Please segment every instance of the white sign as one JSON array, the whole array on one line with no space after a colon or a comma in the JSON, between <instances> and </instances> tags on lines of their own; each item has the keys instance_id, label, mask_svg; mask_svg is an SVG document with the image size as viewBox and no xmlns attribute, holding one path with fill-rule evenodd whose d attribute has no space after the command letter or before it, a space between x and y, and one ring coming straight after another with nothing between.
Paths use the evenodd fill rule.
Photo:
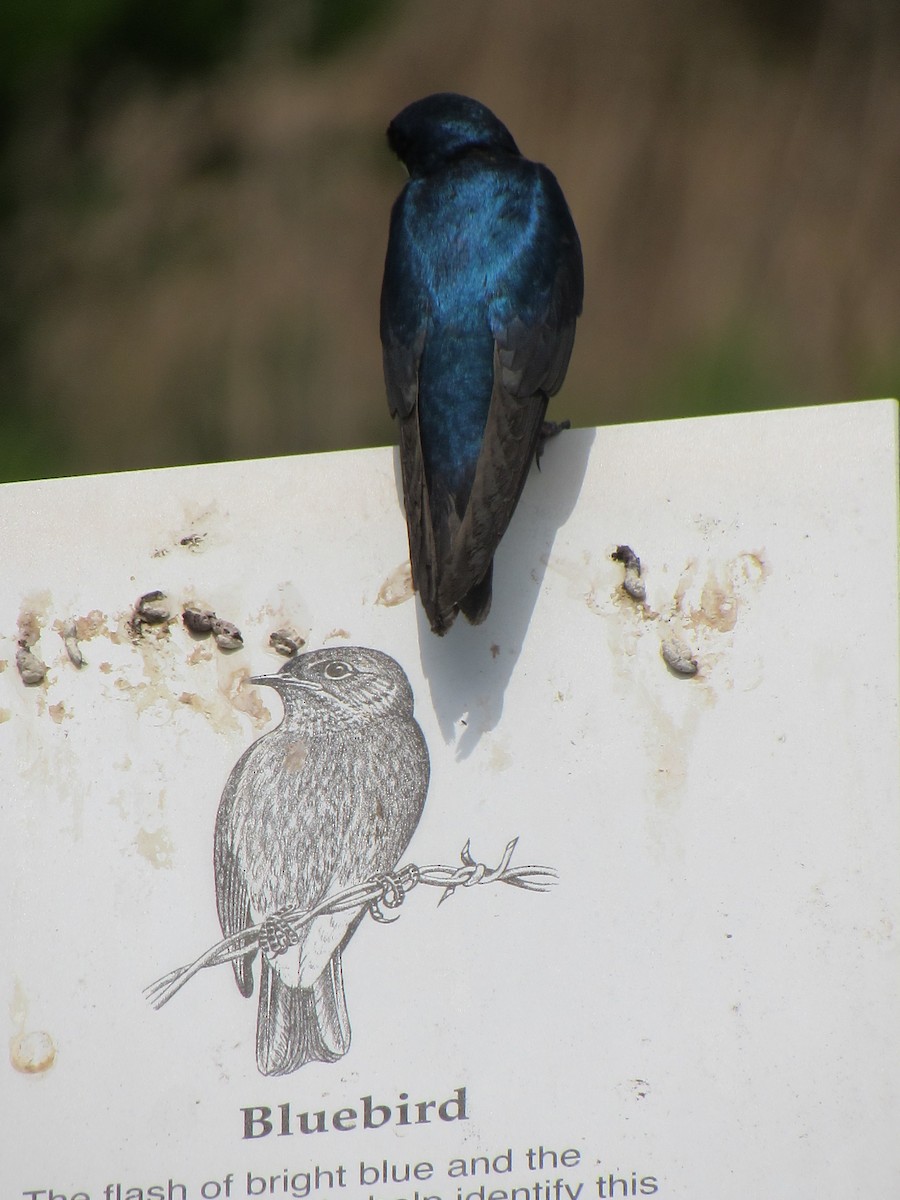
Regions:
<instances>
[{"instance_id":1,"label":"white sign","mask_svg":"<svg viewBox=\"0 0 900 1200\"><path fill-rule=\"evenodd\" d=\"M306 1200L545 1200L893 1196L899 1183L897 922L900 917L896 405L871 403L565 433L546 449L496 559L493 609L486 623L433 636L411 594L394 453L389 449L13 485L0 489L0 736L3 948L1 973L9 1047L0 1093L2 1200Z\"/></svg>"}]
</instances>

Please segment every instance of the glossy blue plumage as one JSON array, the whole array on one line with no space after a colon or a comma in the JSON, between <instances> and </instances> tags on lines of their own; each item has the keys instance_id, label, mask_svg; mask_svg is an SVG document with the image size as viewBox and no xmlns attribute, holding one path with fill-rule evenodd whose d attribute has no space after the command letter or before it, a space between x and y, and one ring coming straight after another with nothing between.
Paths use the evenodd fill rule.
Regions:
<instances>
[{"instance_id":1,"label":"glossy blue plumage","mask_svg":"<svg viewBox=\"0 0 900 1200\"><path fill-rule=\"evenodd\" d=\"M454 94L438 94L412 104L396 117L388 129L389 143L410 171L410 179L393 208L382 293L381 330L389 405L398 422L413 579L434 631L443 634L461 610L473 623L484 619L490 606L492 559L516 504L538 444L548 398L563 384L582 302L583 276L579 240L562 192L550 170L521 156L508 130L480 103Z\"/></svg>"}]
</instances>

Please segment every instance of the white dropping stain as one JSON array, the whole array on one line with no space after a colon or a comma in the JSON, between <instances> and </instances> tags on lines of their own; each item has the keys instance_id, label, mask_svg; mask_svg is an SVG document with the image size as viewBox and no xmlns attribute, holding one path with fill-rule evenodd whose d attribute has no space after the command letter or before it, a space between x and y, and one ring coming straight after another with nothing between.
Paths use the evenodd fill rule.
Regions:
<instances>
[{"instance_id":1,"label":"white dropping stain","mask_svg":"<svg viewBox=\"0 0 900 1200\"><path fill-rule=\"evenodd\" d=\"M669 631L662 639L661 644L662 656L667 665L677 674L687 677L696 676L698 672L698 664L686 642L677 633Z\"/></svg>"},{"instance_id":2,"label":"white dropping stain","mask_svg":"<svg viewBox=\"0 0 900 1200\"><path fill-rule=\"evenodd\" d=\"M138 655L124 670L117 670L113 686L133 702L138 715L150 709L167 710L173 715L186 709L198 715L220 732L240 733L242 728L237 714L244 711L258 725L269 719L269 714L252 695L252 689L240 688L250 671L245 667L236 667L234 655L229 664L223 655L214 652L208 642L191 648L186 659L184 641L176 623L157 626L142 626L140 636L128 638ZM190 689L178 686L185 678L184 672L185 662L192 672Z\"/></svg>"},{"instance_id":3,"label":"white dropping stain","mask_svg":"<svg viewBox=\"0 0 900 1200\"><path fill-rule=\"evenodd\" d=\"M30 1031L21 1033L12 1038L10 1042L10 1062L14 1069L24 1074L34 1075L44 1073L53 1066L56 1058L57 1048L50 1034L44 1031Z\"/></svg>"},{"instance_id":4,"label":"white dropping stain","mask_svg":"<svg viewBox=\"0 0 900 1200\"><path fill-rule=\"evenodd\" d=\"M250 674L248 668L243 667L229 673L227 678L220 679L220 690L233 709L246 714L257 728L261 728L272 720L272 714L262 699L262 694L266 689L247 684Z\"/></svg>"},{"instance_id":5,"label":"white dropping stain","mask_svg":"<svg viewBox=\"0 0 900 1200\"><path fill-rule=\"evenodd\" d=\"M24 1074L41 1074L52 1066L56 1057L56 1046L51 1036L43 1030L26 1030L28 1003L26 992L20 980L16 979L14 983L13 994L9 1007L10 1021L19 1031L10 1039L9 1046L10 1063L14 1069Z\"/></svg>"},{"instance_id":6,"label":"white dropping stain","mask_svg":"<svg viewBox=\"0 0 900 1200\"><path fill-rule=\"evenodd\" d=\"M192 652L187 656L186 661L189 666L195 666L210 661L213 657L213 643L210 641L198 643Z\"/></svg>"},{"instance_id":7,"label":"white dropping stain","mask_svg":"<svg viewBox=\"0 0 900 1200\"><path fill-rule=\"evenodd\" d=\"M273 648L270 638L277 631L286 632L297 644L299 650L309 643L312 635L312 615L302 593L291 581L283 581L276 587L250 623L261 625L266 631L265 639L269 648Z\"/></svg>"},{"instance_id":8,"label":"white dropping stain","mask_svg":"<svg viewBox=\"0 0 900 1200\"><path fill-rule=\"evenodd\" d=\"M723 563L709 562L705 579L697 584L698 564L693 560L688 564L676 589L674 599L675 607L694 628L725 634L731 633L736 627L741 609L750 602L770 573L764 550L753 552L744 552Z\"/></svg>"},{"instance_id":9,"label":"white dropping stain","mask_svg":"<svg viewBox=\"0 0 900 1200\"><path fill-rule=\"evenodd\" d=\"M177 675L177 667L170 637L169 624L141 626L140 636L129 638L137 652L143 675L142 679L133 680L119 673L114 682L116 689L125 694L134 702L138 713L144 712L153 705L160 704L173 708L178 702L178 697L172 692L172 681ZM128 618L122 617L122 629L127 628Z\"/></svg>"},{"instance_id":10,"label":"white dropping stain","mask_svg":"<svg viewBox=\"0 0 900 1200\"><path fill-rule=\"evenodd\" d=\"M383 582L376 598L376 603L383 606L392 607L399 605L411 599L414 594L410 562L406 561L394 569Z\"/></svg>"},{"instance_id":11,"label":"white dropping stain","mask_svg":"<svg viewBox=\"0 0 900 1200\"><path fill-rule=\"evenodd\" d=\"M29 647L33 646L40 638L43 626L47 623L52 602L51 592L45 590L31 593L23 598L18 621L18 639L20 643Z\"/></svg>"},{"instance_id":12,"label":"white dropping stain","mask_svg":"<svg viewBox=\"0 0 900 1200\"><path fill-rule=\"evenodd\" d=\"M182 521L180 527L169 534L166 547L163 553L167 553L169 546L198 555L206 550L214 539L213 532L217 524L221 524L218 504L214 501L205 505L193 502L184 505Z\"/></svg>"},{"instance_id":13,"label":"white dropping stain","mask_svg":"<svg viewBox=\"0 0 900 1200\"><path fill-rule=\"evenodd\" d=\"M148 831L142 828L138 832L134 842L139 854L156 869L173 867L173 862L174 847L166 828L160 828L154 831Z\"/></svg>"},{"instance_id":14,"label":"white dropping stain","mask_svg":"<svg viewBox=\"0 0 900 1200\"><path fill-rule=\"evenodd\" d=\"M95 609L82 616L75 619L75 631L78 642L88 641L100 636L109 638L111 636L106 615L101 610Z\"/></svg>"},{"instance_id":15,"label":"white dropping stain","mask_svg":"<svg viewBox=\"0 0 900 1200\"><path fill-rule=\"evenodd\" d=\"M104 637L111 640L111 631L109 630L106 614L95 608L85 615L53 622L53 629L66 643L67 651L72 658L72 652L69 648L69 642L73 642L77 648L81 642L89 641L97 637Z\"/></svg>"},{"instance_id":16,"label":"white dropping stain","mask_svg":"<svg viewBox=\"0 0 900 1200\"><path fill-rule=\"evenodd\" d=\"M10 1004L9 1012L12 1024L18 1027L20 1032L24 1031L28 1008L27 997L25 990L20 980L16 979L14 983L13 994Z\"/></svg>"}]
</instances>

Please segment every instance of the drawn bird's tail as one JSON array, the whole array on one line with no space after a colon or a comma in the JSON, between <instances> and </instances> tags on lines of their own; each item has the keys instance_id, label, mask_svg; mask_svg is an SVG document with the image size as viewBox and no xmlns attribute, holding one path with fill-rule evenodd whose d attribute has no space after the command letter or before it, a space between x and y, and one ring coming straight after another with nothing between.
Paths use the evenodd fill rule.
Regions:
<instances>
[{"instance_id":1,"label":"drawn bird's tail","mask_svg":"<svg viewBox=\"0 0 900 1200\"><path fill-rule=\"evenodd\" d=\"M266 1075L283 1075L296 1071L309 1061L334 1062L349 1050L351 1033L343 988L340 950L336 950L311 989L286 985L263 955L261 965L257 1034L257 1061L260 1072Z\"/></svg>"}]
</instances>

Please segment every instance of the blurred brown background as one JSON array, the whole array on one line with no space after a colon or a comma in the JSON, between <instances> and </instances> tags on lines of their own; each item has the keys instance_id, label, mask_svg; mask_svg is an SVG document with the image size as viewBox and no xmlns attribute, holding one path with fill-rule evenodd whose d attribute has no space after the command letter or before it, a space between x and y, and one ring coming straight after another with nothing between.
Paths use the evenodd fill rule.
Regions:
<instances>
[{"instance_id":1,"label":"blurred brown background","mask_svg":"<svg viewBox=\"0 0 900 1200\"><path fill-rule=\"evenodd\" d=\"M360 446L394 441L381 381L378 302L389 209L406 175L383 141L387 120L407 102L436 90L457 90L482 99L508 124L524 153L551 165L568 197L586 252L586 302L567 383L550 413L593 424L898 394L900 379L900 9L897 0L457 0L187 0L171 5L125 0L2 0L0 15L0 478L11 479Z\"/></svg>"}]
</instances>

